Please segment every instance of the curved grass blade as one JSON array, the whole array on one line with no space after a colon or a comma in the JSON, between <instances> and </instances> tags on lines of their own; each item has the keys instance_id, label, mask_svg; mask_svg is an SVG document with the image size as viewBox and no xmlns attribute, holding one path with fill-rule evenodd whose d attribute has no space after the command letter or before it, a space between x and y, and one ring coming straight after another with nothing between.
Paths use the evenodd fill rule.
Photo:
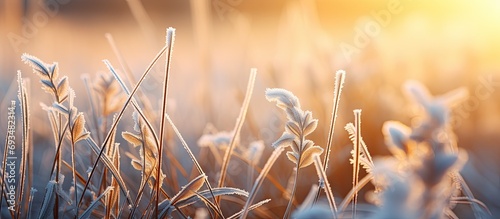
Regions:
<instances>
[{"instance_id":1,"label":"curved grass blade","mask_svg":"<svg viewBox=\"0 0 500 219\"><path fill-rule=\"evenodd\" d=\"M248 109L253 90L255 82L256 75L258 70L252 67L248 83L246 93L241 110L237 119L237 123L236 123L229 147L227 148L224 156L219 178L218 187L222 187L224 184L230 159L236 144L236 140L239 134L245 119ZM218 203L217 199L215 203Z\"/></svg>"}]
</instances>

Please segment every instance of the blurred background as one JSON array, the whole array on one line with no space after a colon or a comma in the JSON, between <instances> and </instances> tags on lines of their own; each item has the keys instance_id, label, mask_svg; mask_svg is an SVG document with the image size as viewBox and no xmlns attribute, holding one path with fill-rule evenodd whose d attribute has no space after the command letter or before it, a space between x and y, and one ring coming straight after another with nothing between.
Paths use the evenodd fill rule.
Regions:
<instances>
[{"instance_id":1,"label":"blurred background","mask_svg":"<svg viewBox=\"0 0 500 219\"><path fill-rule=\"evenodd\" d=\"M39 109L39 102L50 103L50 97L39 89L39 83L29 67L21 62L20 57L24 52L36 56L48 63L58 62L61 74L69 76L71 85L76 90L79 110L88 113L88 102L81 78L84 74L94 77L101 73L109 74L102 60L107 59L120 71L120 64L105 35L109 32L137 81L156 53L165 45L165 31L167 27L176 27L176 32L169 97L169 112L190 144L194 146L209 123L219 130L232 130L240 108L251 66L258 68L257 81L241 140L243 146L254 140L263 140L266 146L265 157L271 152L270 144L279 137L284 129L284 116L274 105L264 99L264 90L268 87L281 87L291 91L300 98L303 109L311 110L315 118L319 118L319 127L312 138L318 145L325 146L332 104L334 73L341 68L348 72L340 106L340 113L329 172L336 196L343 197L351 187L349 158L351 145L342 126L354 120L352 109L363 108L362 136L374 156L388 155L381 130L382 124L388 120L397 120L411 126L414 113L400 87L408 79L420 80L433 94L438 95L462 86L469 88L470 98L454 110L452 121L459 145L469 153L469 161L462 172L477 198L485 203L495 215L500 215L500 103L500 2L495 0L459 1L361 0L356 1L324 0L291 0L287 1L239 0L172 0L164 1L142 0L23 0L0 0L0 52L1 134L5 131L7 106L16 94L16 71L21 70L24 77L31 78L32 114L36 121L47 122L46 113ZM142 86L155 108L160 109L164 59L161 60ZM279 165L272 170L285 187L291 170L291 163L281 158ZM317 182L312 169L299 188L299 201L305 197L311 184ZM35 146L51 140L49 130L37 128L34 122ZM470 210L466 206L457 210L461 215L470 216Z\"/></svg>"}]
</instances>

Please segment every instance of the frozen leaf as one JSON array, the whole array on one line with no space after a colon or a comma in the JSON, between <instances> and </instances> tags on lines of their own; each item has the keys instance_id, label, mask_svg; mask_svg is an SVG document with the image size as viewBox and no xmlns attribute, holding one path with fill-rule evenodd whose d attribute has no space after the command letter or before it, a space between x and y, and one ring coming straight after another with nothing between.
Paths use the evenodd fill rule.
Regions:
<instances>
[{"instance_id":1,"label":"frozen leaf","mask_svg":"<svg viewBox=\"0 0 500 219\"><path fill-rule=\"evenodd\" d=\"M286 147L290 145L295 138L295 136L289 133L283 133L281 137L272 144L273 147L276 148L281 146Z\"/></svg>"},{"instance_id":2,"label":"frozen leaf","mask_svg":"<svg viewBox=\"0 0 500 219\"><path fill-rule=\"evenodd\" d=\"M53 109L54 109L59 112L59 113L65 115L66 117L69 113L69 110L63 105L58 103L54 103L53 105Z\"/></svg>"},{"instance_id":3,"label":"frozen leaf","mask_svg":"<svg viewBox=\"0 0 500 219\"><path fill-rule=\"evenodd\" d=\"M306 136L310 134L316 129L318 124L318 120L316 119L312 119L309 121L307 121L306 126L305 126L303 131L303 135Z\"/></svg>"},{"instance_id":4,"label":"frozen leaf","mask_svg":"<svg viewBox=\"0 0 500 219\"><path fill-rule=\"evenodd\" d=\"M74 142L78 142L78 141L83 139L84 138L86 133L84 128L85 124L84 116L82 113L78 113L78 114L74 122L74 124L72 130L72 138Z\"/></svg>"},{"instance_id":5,"label":"frozen leaf","mask_svg":"<svg viewBox=\"0 0 500 219\"><path fill-rule=\"evenodd\" d=\"M284 89L279 88L275 88L269 89L270 88L266 89L266 97L268 101L276 101L278 107L282 108L283 109L296 107L300 108L300 105L297 97L291 93L291 92Z\"/></svg>"},{"instance_id":6,"label":"frozen leaf","mask_svg":"<svg viewBox=\"0 0 500 219\"><path fill-rule=\"evenodd\" d=\"M204 173L194 179L186 185L182 187L180 192L178 193L171 199L172 205L174 205L178 202L189 198L195 195L198 190L202 187L207 177Z\"/></svg>"},{"instance_id":7,"label":"frozen leaf","mask_svg":"<svg viewBox=\"0 0 500 219\"><path fill-rule=\"evenodd\" d=\"M122 136L123 138L134 146L136 147L142 145L142 141L141 137L132 133L128 132L124 131L126 132L122 132Z\"/></svg>"},{"instance_id":8,"label":"frozen leaf","mask_svg":"<svg viewBox=\"0 0 500 219\"><path fill-rule=\"evenodd\" d=\"M288 159L295 164L297 163L298 158L298 154L292 151L288 151L286 154Z\"/></svg>"},{"instance_id":9,"label":"frozen leaf","mask_svg":"<svg viewBox=\"0 0 500 219\"><path fill-rule=\"evenodd\" d=\"M25 54L22 55L21 58L24 62L32 67L34 72L41 75L50 76L49 69L47 68L45 63L36 57L25 53Z\"/></svg>"},{"instance_id":10,"label":"frozen leaf","mask_svg":"<svg viewBox=\"0 0 500 219\"><path fill-rule=\"evenodd\" d=\"M398 157L403 157L408 154L407 142L409 138L411 132L410 128L404 125L399 122L393 121L388 121L384 123L382 130L385 137L386 144L393 155L395 155Z\"/></svg>"},{"instance_id":11,"label":"frozen leaf","mask_svg":"<svg viewBox=\"0 0 500 219\"><path fill-rule=\"evenodd\" d=\"M308 166L312 164L314 161L314 157L315 155L319 155L323 153L323 148L322 148L319 146L310 146L312 147L308 147L303 153L301 157L301 160L299 168L303 168Z\"/></svg>"},{"instance_id":12,"label":"frozen leaf","mask_svg":"<svg viewBox=\"0 0 500 219\"><path fill-rule=\"evenodd\" d=\"M285 127L286 131L296 136L300 136L301 131L300 130L300 129L296 122L292 121L287 121Z\"/></svg>"}]
</instances>

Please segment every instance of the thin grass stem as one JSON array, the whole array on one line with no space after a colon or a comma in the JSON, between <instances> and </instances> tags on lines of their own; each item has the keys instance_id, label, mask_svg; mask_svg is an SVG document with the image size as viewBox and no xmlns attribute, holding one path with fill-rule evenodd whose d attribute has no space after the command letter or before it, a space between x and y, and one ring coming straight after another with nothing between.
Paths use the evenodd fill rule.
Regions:
<instances>
[{"instance_id":1,"label":"thin grass stem","mask_svg":"<svg viewBox=\"0 0 500 219\"><path fill-rule=\"evenodd\" d=\"M249 209L253 202L255 198L256 194L274 163L284 150L286 148L282 147L277 147L279 148L276 148L268 159L262 170L253 185L251 192L250 192L240 217L240 219L243 219L247 217Z\"/></svg>"},{"instance_id":2,"label":"thin grass stem","mask_svg":"<svg viewBox=\"0 0 500 219\"><path fill-rule=\"evenodd\" d=\"M314 162L318 176L322 182L324 182L323 188L327 196L328 201L330 206L330 211L331 209L332 213L333 218L338 218L336 217L337 211L337 207L334 198L333 193L326 174L320 160L319 155L315 155L314 158Z\"/></svg>"},{"instance_id":3,"label":"thin grass stem","mask_svg":"<svg viewBox=\"0 0 500 219\"><path fill-rule=\"evenodd\" d=\"M299 155L298 161L294 170L296 173L294 178L292 190L290 196L289 203L288 201L287 207L283 216L283 219L289 218L289 216L291 213L292 204L294 199L295 194L297 185L299 172L300 168L300 162L301 156Z\"/></svg>"},{"instance_id":4,"label":"thin grass stem","mask_svg":"<svg viewBox=\"0 0 500 219\"><path fill-rule=\"evenodd\" d=\"M173 49L173 46L175 38L175 29L170 27L167 29L166 44L168 48L166 56L165 74L163 90L163 96L161 113L160 133L158 155L158 165L156 179L156 194L155 201L156 199L155 211L155 217L158 218L159 193L161 185L160 178L162 166L162 159L164 139L165 127L165 118L167 106L168 86L170 71L171 61Z\"/></svg>"},{"instance_id":5,"label":"thin grass stem","mask_svg":"<svg viewBox=\"0 0 500 219\"><path fill-rule=\"evenodd\" d=\"M342 90L345 79L345 74L346 74L344 70L340 70L336 72L336 73L334 89L334 96L333 101L332 114L328 136L324 159L323 162L324 166L323 170L326 172L328 168L332 144L333 144L334 131L338 113L338 111L340 100ZM317 190L319 191L316 193L315 202L316 202L320 196L321 190ZM323 185L318 185L321 186Z\"/></svg>"},{"instance_id":6,"label":"thin grass stem","mask_svg":"<svg viewBox=\"0 0 500 219\"><path fill-rule=\"evenodd\" d=\"M353 173L353 187L357 187L357 186L359 179L360 158L361 142L361 109L357 109L352 112L354 112L355 120L356 134L354 148L354 154ZM358 191L356 190L354 194L353 207L353 218L355 219L356 217L356 209L357 205Z\"/></svg>"},{"instance_id":7,"label":"thin grass stem","mask_svg":"<svg viewBox=\"0 0 500 219\"><path fill-rule=\"evenodd\" d=\"M227 173L227 169L233 152L236 144L237 139L239 135L244 122L249 105L253 90L255 82L256 75L258 70L252 67L251 71L245 97L236 123L230 143L229 147L227 148L224 156L219 178L218 187L223 187L224 183Z\"/></svg>"}]
</instances>

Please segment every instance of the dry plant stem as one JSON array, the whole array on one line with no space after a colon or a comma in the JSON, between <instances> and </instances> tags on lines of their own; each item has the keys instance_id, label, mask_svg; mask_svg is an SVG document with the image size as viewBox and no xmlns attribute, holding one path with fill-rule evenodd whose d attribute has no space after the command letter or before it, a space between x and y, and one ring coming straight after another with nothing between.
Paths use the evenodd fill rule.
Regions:
<instances>
[{"instance_id":1,"label":"dry plant stem","mask_svg":"<svg viewBox=\"0 0 500 219\"><path fill-rule=\"evenodd\" d=\"M359 166L360 168L359 161L361 145L361 109L353 110L355 118L356 134L354 149L354 153L355 153L354 157L353 176L353 187L357 187L357 186L359 179ZM357 203L358 191L356 190L354 194L353 207L353 218L355 219L356 217L356 208Z\"/></svg>"},{"instance_id":2,"label":"dry plant stem","mask_svg":"<svg viewBox=\"0 0 500 219\"><path fill-rule=\"evenodd\" d=\"M105 155L101 157L103 163L108 169L116 179L119 185L120 185L120 189L125 196L128 203L132 203L131 198L130 200L129 192L126 187L125 184L118 171L113 165L112 161ZM99 154L100 149L93 139L90 137L86 139L85 139L91 149L95 154ZM96 162L98 161L97 159Z\"/></svg>"},{"instance_id":3,"label":"dry plant stem","mask_svg":"<svg viewBox=\"0 0 500 219\"><path fill-rule=\"evenodd\" d=\"M294 171L296 171L296 173L294 179L292 190L289 201L287 205L287 207L283 216L283 219L289 218L289 216L291 212L292 205L294 198L296 190L297 185L298 177L300 170L300 162L302 157L301 155L303 154L299 154L298 160ZM299 144L302 145L302 142Z\"/></svg>"},{"instance_id":4,"label":"dry plant stem","mask_svg":"<svg viewBox=\"0 0 500 219\"><path fill-rule=\"evenodd\" d=\"M452 199L450 201L454 203L466 204L470 204L475 203L482 207L488 214L492 215L491 211L488 208L485 204L480 201L476 199L471 199L467 197L458 197L454 198L450 198Z\"/></svg>"},{"instance_id":5,"label":"dry plant stem","mask_svg":"<svg viewBox=\"0 0 500 219\"><path fill-rule=\"evenodd\" d=\"M75 161L75 139L73 139L73 135L71 135L72 139L71 140L71 153L72 151L71 158L72 164L71 164L73 179L73 185L75 189L74 191L75 195L75 206L76 216L77 218L79 214L77 202L78 192L76 180L76 176ZM68 116L68 118L72 118L70 113ZM70 127L70 132L72 132L71 128Z\"/></svg>"},{"instance_id":6,"label":"dry plant stem","mask_svg":"<svg viewBox=\"0 0 500 219\"><path fill-rule=\"evenodd\" d=\"M243 213L241 214L240 219L242 219L246 218L248 214L249 208L251 206L254 199L258 190L259 189L271 168L274 163L284 150L284 147L280 147L276 148L268 159L262 170L256 180L251 191L243 209Z\"/></svg>"},{"instance_id":7,"label":"dry plant stem","mask_svg":"<svg viewBox=\"0 0 500 219\"><path fill-rule=\"evenodd\" d=\"M18 209L18 213L17 217L19 218L21 213L21 207L24 203L22 202L24 194L25 186L25 182L26 178L31 179L30 177L32 169L30 168L28 172L26 172L26 168L29 168L30 154L31 156L30 149L30 124L29 101L27 91L27 87L25 83L30 81L26 81L21 77L21 73L22 72L18 71L19 95L21 105L22 117L22 149L23 151L22 156L22 160L20 168L21 177L20 184L20 191ZM29 179L27 187L31 187L31 182Z\"/></svg>"},{"instance_id":8,"label":"dry plant stem","mask_svg":"<svg viewBox=\"0 0 500 219\"><path fill-rule=\"evenodd\" d=\"M203 201L205 205L211 209L217 209L217 206L211 202L206 198L200 195L199 193L195 192L198 197ZM215 216L215 218L219 218L220 217L224 218L225 217L221 214L221 211L217 211L214 213L218 213ZM211 214L211 218L214 218L214 215Z\"/></svg>"},{"instance_id":9,"label":"dry plant stem","mask_svg":"<svg viewBox=\"0 0 500 219\"><path fill-rule=\"evenodd\" d=\"M25 168L27 164L26 161L27 154L27 150L29 145L28 133L29 125L28 98L26 92L26 88L23 80L21 76L21 72L18 70L18 98L19 98L22 115L21 114L22 122L22 148L20 169L20 183L19 181L20 192L17 203L16 208L17 213L16 218L19 218L21 213L20 208L22 204L25 182L24 184L26 174L25 173Z\"/></svg>"},{"instance_id":10,"label":"dry plant stem","mask_svg":"<svg viewBox=\"0 0 500 219\"><path fill-rule=\"evenodd\" d=\"M221 170L221 175L218 183L218 187L223 187L227 172L227 170L230 160L232 154L236 145L236 141L238 137L242 127L248 110L249 104L252 94L256 76L258 70L252 67L247 87L246 93L241 110L237 119L236 125L234 129L232 138L231 139L229 147L227 148L224 156L222 165ZM218 203L219 199L218 197L215 202Z\"/></svg>"},{"instance_id":11,"label":"dry plant stem","mask_svg":"<svg viewBox=\"0 0 500 219\"><path fill-rule=\"evenodd\" d=\"M472 192L466 183L461 174L457 172L455 175L458 179L459 179L462 190L467 197L472 200L474 200L475 199L473 194ZM472 208L475 218L482 218L480 211L481 211L477 203L473 202L471 204Z\"/></svg>"},{"instance_id":12,"label":"dry plant stem","mask_svg":"<svg viewBox=\"0 0 500 219\"><path fill-rule=\"evenodd\" d=\"M177 128L168 115L169 114L165 114L165 117L170 124L172 128L181 142L181 143L193 162L195 166L201 174L202 174L206 175L201 166L192 152L182 136ZM205 178L205 183L210 192L213 199L216 200L216 198L213 192L212 186L210 184L208 180L208 177ZM218 210L220 215L223 215L221 210L217 203L216 202L217 212Z\"/></svg>"},{"instance_id":13,"label":"dry plant stem","mask_svg":"<svg viewBox=\"0 0 500 219\"><path fill-rule=\"evenodd\" d=\"M325 156L323 162L324 166L323 170L326 172L328 168L331 149L333 141L334 133L335 126L338 113L338 108L339 106L342 89L345 79L345 72L344 70L340 70L336 72L336 73L334 89L334 95L333 102L332 115L330 123L329 134L328 132L327 146L325 152ZM321 190L318 190L317 194L316 192L315 202L317 201L320 195ZM323 185L319 185L320 187Z\"/></svg>"},{"instance_id":14,"label":"dry plant stem","mask_svg":"<svg viewBox=\"0 0 500 219\"><path fill-rule=\"evenodd\" d=\"M252 135L256 137L256 139L263 139L261 135L260 130L258 126L254 116L253 117L252 112L250 109L247 113L247 124L249 129L252 134ZM238 93L238 99L243 105L244 98L243 94L240 90Z\"/></svg>"},{"instance_id":15,"label":"dry plant stem","mask_svg":"<svg viewBox=\"0 0 500 219\"><path fill-rule=\"evenodd\" d=\"M317 156L314 156L314 162L319 178L324 182L324 186L323 188L327 196L328 201L329 203L333 218L336 218L337 211L337 207L334 198L327 176L324 170L320 160L319 155L315 155Z\"/></svg>"},{"instance_id":16,"label":"dry plant stem","mask_svg":"<svg viewBox=\"0 0 500 219\"><path fill-rule=\"evenodd\" d=\"M114 215L117 215L119 211L120 207L119 208L120 199L120 195L119 191L112 190L113 197L113 201L112 201L114 205ZM120 166L120 159L119 155L120 153L120 149L117 145L114 157L115 163L119 170ZM117 181L113 175L112 177L112 183L111 185L115 188L117 188L119 185ZM111 215L107 215L109 216L106 218L111 218ZM111 212L109 213L111 214Z\"/></svg>"},{"instance_id":17,"label":"dry plant stem","mask_svg":"<svg viewBox=\"0 0 500 219\"><path fill-rule=\"evenodd\" d=\"M66 126L64 130L65 130L64 132L61 132L61 126L59 126L59 130L58 133L60 141L59 140L58 145L56 153L56 158L54 163L56 164L56 169L55 174L56 172L56 179L55 177L56 183L59 183L60 169L62 157L61 159L61 147L63 139L64 134L66 130L69 124L69 121L68 121ZM57 218L58 218L58 208L56 207L53 209L54 213L54 217ZM55 206L59 206L59 197L57 194L55 197ZM62 116L63 115L59 114L59 124L63 123L62 122Z\"/></svg>"},{"instance_id":18,"label":"dry plant stem","mask_svg":"<svg viewBox=\"0 0 500 219\"><path fill-rule=\"evenodd\" d=\"M141 185L138 191L138 194L134 202L133 203L132 210L129 216L129 219L132 218L135 213L135 212L144 192L145 187L146 189L147 182L141 182ZM146 179L149 179L150 178L153 171L147 172ZM156 168L157 163L155 163L153 167L153 169ZM167 196L167 198L171 198L169 197Z\"/></svg>"},{"instance_id":19,"label":"dry plant stem","mask_svg":"<svg viewBox=\"0 0 500 219\"><path fill-rule=\"evenodd\" d=\"M338 213L345 211L348 205L354 197L354 194L358 193L359 191L373 179L373 175L372 174L368 174L358 182L357 186L353 187L346 196L339 206L337 214Z\"/></svg>"},{"instance_id":20,"label":"dry plant stem","mask_svg":"<svg viewBox=\"0 0 500 219\"><path fill-rule=\"evenodd\" d=\"M114 129L116 129L118 123L123 115L125 110L131 101L131 100L133 96L137 91L139 87L154 65L165 51L167 48L166 46L161 49L161 50L156 56L147 68L141 77L128 97L124 105L118 115L116 120L113 123L110 130L107 135L103 143L100 151L91 171L87 182L84 187L82 194L85 194L86 190L87 190L92 177L95 172L95 170L99 161L100 160L105 148L105 146L110 139L112 133ZM79 201L78 207L80 205L83 199L83 195Z\"/></svg>"},{"instance_id":21,"label":"dry plant stem","mask_svg":"<svg viewBox=\"0 0 500 219\"><path fill-rule=\"evenodd\" d=\"M156 179L156 194L155 201L156 199L155 210L155 218L159 217L158 216L159 193L161 185L160 179L162 164L163 145L164 140L165 124L165 118L167 102L169 77L173 45L175 37L175 29L170 27L167 29L166 44L168 48L166 55L165 76L164 80L163 95L162 110L160 128L160 134L158 154L158 165Z\"/></svg>"},{"instance_id":22,"label":"dry plant stem","mask_svg":"<svg viewBox=\"0 0 500 219\"><path fill-rule=\"evenodd\" d=\"M147 209L151 208L149 207L154 207L153 205L155 201L154 199L150 199L146 208ZM167 199L171 199L171 197L162 189L160 189L161 194L164 195ZM139 193L142 195L144 193L144 189L146 185L145 183L140 189ZM147 178L151 177L152 174L155 174L154 171L150 171L147 176ZM131 218L137 208L134 208L131 215L129 215L129 218ZM155 194L155 190L153 190L150 195L152 198ZM150 211L152 212L148 212L148 214L154 213L154 209ZM140 201L140 198L139 198L135 200L137 201ZM156 164L152 167L155 167L156 169ZM134 205L135 206L138 204ZM136 202L138 203L140 202Z\"/></svg>"},{"instance_id":23,"label":"dry plant stem","mask_svg":"<svg viewBox=\"0 0 500 219\"><path fill-rule=\"evenodd\" d=\"M258 175L259 174L264 170L259 167L253 164L243 157L237 153L234 153L233 155L234 157L239 159L247 164L248 166L257 171ZM286 189L271 175L266 174L265 177L278 189L281 193L285 193L286 191ZM296 204L298 203L293 203Z\"/></svg>"},{"instance_id":24,"label":"dry plant stem","mask_svg":"<svg viewBox=\"0 0 500 219\"><path fill-rule=\"evenodd\" d=\"M6 192L4 188L7 188L7 185L5 179L6 176L4 175L7 171L6 170L6 166L7 162L6 161L7 157L8 145L8 131L5 137L6 141L5 140L4 153L2 163L2 186L1 191L2 195L0 197L0 213L1 211L3 206L1 203L3 203L3 199L5 196L5 200L7 200L7 196L5 192ZM13 211L9 211L11 218L15 218L14 213Z\"/></svg>"},{"instance_id":25,"label":"dry plant stem","mask_svg":"<svg viewBox=\"0 0 500 219\"><path fill-rule=\"evenodd\" d=\"M61 127L62 120L62 116L63 115L59 114L58 137L57 141L56 154L53 163L51 175L51 179L55 171L55 175L56 173L55 179L57 183L59 182L60 168L62 162L61 161L61 149L64 136L63 132L64 133L65 133L69 126L69 122L68 120L65 126L64 124L64 128L61 132L62 125ZM55 197L55 206L60 206L58 205L59 201L59 197L57 194ZM58 219L58 212L57 208L54 208L54 217Z\"/></svg>"},{"instance_id":26,"label":"dry plant stem","mask_svg":"<svg viewBox=\"0 0 500 219\"><path fill-rule=\"evenodd\" d=\"M51 170L51 174L50 175L52 179L52 176L56 170L57 166L57 160L59 159L59 155L60 154L56 153L55 158L54 158ZM54 139L58 142L57 143L56 151L59 151L62 145L63 137L62 135L59 135L57 139ZM67 124L63 127L65 127L63 131L64 133L68 129L69 125Z\"/></svg>"}]
</instances>

